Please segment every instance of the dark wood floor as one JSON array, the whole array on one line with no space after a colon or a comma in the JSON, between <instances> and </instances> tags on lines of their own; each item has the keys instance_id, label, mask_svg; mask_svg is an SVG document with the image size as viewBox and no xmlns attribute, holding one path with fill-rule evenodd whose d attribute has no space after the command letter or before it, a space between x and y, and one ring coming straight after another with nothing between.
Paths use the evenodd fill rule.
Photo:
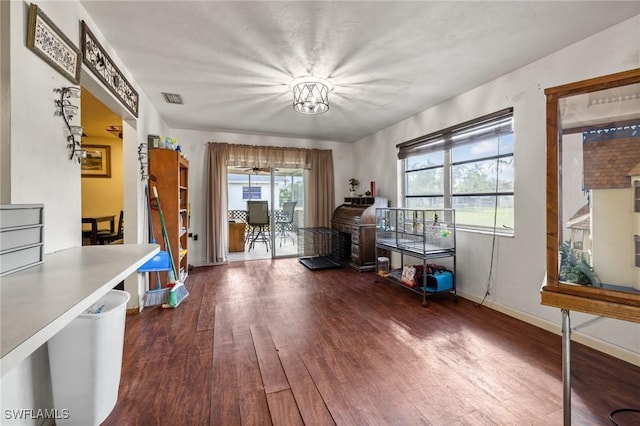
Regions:
<instances>
[{"instance_id":1,"label":"dark wood floor","mask_svg":"<svg viewBox=\"0 0 640 426\"><path fill-rule=\"evenodd\" d=\"M193 271L186 283L191 294L175 311L149 307L140 314L127 316L124 361L118 402L105 425L423 425L562 425L561 337L462 299L456 303L447 296L432 299L428 308L421 307L421 296L388 283L374 283L374 273L359 273L346 269L311 272L293 259L240 262ZM608 415L613 409L640 406L640 368L574 343L572 347L573 425L609 425ZM639 414L621 414L615 417L619 424L640 424Z\"/></svg>"}]
</instances>

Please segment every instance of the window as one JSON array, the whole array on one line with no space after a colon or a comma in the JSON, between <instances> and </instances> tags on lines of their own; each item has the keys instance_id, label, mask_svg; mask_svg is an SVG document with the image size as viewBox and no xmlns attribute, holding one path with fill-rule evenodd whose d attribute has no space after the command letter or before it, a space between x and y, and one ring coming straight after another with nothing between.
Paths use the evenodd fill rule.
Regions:
<instances>
[{"instance_id":1,"label":"window","mask_svg":"<svg viewBox=\"0 0 640 426\"><path fill-rule=\"evenodd\" d=\"M638 235L634 235L635 255L635 265L636 267L640 267L640 236Z\"/></svg>"},{"instance_id":2,"label":"window","mask_svg":"<svg viewBox=\"0 0 640 426\"><path fill-rule=\"evenodd\" d=\"M456 212L456 225L462 228L485 230L491 230L495 227L502 233L513 234L514 222L514 154L513 109L505 110L428 135L398 145L400 158L404 165L404 206L411 208L454 208Z\"/></svg>"},{"instance_id":3,"label":"window","mask_svg":"<svg viewBox=\"0 0 640 426\"><path fill-rule=\"evenodd\" d=\"M634 212L640 213L640 181L634 181Z\"/></svg>"},{"instance_id":4,"label":"window","mask_svg":"<svg viewBox=\"0 0 640 426\"><path fill-rule=\"evenodd\" d=\"M243 200L260 200L261 198L261 187L259 186L243 186L242 190L243 196Z\"/></svg>"}]
</instances>

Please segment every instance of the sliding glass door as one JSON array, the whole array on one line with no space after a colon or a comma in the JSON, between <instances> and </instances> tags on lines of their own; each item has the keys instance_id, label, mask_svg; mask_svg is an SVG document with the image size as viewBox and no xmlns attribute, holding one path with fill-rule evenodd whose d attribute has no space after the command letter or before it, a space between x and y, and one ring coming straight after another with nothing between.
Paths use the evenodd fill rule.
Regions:
<instances>
[{"instance_id":1,"label":"sliding glass door","mask_svg":"<svg viewBox=\"0 0 640 426\"><path fill-rule=\"evenodd\" d=\"M297 230L304 222L304 184L303 169L229 167L228 174L229 257L229 261L297 256ZM260 208L266 202L268 209L268 217L264 219L254 208Z\"/></svg>"}]
</instances>

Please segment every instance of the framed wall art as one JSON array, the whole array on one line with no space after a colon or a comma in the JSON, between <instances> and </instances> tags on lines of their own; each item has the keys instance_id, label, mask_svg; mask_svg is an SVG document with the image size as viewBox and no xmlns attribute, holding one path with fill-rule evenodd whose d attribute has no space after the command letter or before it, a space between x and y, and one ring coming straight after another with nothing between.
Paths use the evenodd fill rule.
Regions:
<instances>
[{"instance_id":1,"label":"framed wall art","mask_svg":"<svg viewBox=\"0 0 640 426\"><path fill-rule=\"evenodd\" d=\"M70 40L44 13L38 6L32 3L29 8L26 46L34 52L74 84L79 84L80 76L81 56L80 51Z\"/></svg>"},{"instance_id":2,"label":"framed wall art","mask_svg":"<svg viewBox=\"0 0 640 426\"><path fill-rule=\"evenodd\" d=\"M86 157L81 159L81 173L82 177L86 177L111 178L111 169L110 146L106 145L88 145L82 144L81 149L86 152Z\"/></svg>"},{"instance_id":3,"label":"framed wall art","mask_svg":"<svg viewBox=\"0 0 640 426\"><path fill-rule=\"evenodd\" d=\"M83 54L83 61L87 66L99 79L137 119L138 116L138 106L139 98L137 92L124 76L88 27L83 20L81 23L81 46Z\"/></svg>"}]
</instances>

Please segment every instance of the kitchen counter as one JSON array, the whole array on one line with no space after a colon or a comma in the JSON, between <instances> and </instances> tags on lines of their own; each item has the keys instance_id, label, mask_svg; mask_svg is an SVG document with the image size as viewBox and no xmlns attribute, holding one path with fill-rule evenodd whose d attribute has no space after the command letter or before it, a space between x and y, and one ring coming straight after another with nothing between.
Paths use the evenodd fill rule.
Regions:
<instances>
[{"instance_id":1,"label":"kitchen counter","mask_svg":"<svg viewBox=\"0 0 640 426\"><path fill-rule=\"evenodd\" d=\"M4 375L48 340L128 276L136 272L138 268L159 251L159 246L155 244L121 244L115 245L75 247L45 255L43 264L0 277L0 377Z\"/></svg>"}]
</instances>

